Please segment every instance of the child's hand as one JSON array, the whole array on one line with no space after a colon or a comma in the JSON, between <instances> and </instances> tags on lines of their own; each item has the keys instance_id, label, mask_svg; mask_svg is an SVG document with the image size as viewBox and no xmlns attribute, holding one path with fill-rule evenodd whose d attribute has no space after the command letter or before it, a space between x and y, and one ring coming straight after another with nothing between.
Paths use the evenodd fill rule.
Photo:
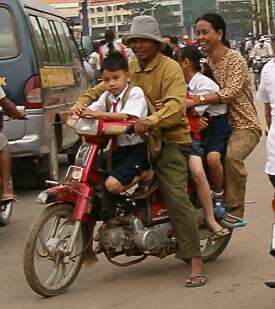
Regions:
<instances>
[{"instance_id":1,"label":"child's hand","mask_svg":"<svg viewBox=\"0 0 275 309\"><path fill-rule=\"evenodd\" d=\"M204 117L200 117L200 120L198 124L198 128L200 131L208 127L209 123L208 125L208 119Z\"/></svg>"}]
</instances>

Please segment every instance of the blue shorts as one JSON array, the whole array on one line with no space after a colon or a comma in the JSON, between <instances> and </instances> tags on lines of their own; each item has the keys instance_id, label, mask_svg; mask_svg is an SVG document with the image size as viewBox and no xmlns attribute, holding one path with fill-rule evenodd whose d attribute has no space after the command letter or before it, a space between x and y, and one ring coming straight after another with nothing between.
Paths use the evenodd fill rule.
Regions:
<instances>
[{"instance_id":1,"label":"blue shorts","mask_svg":"<svg viewBox=\"0 0 275 309\"><path fill-rule=\"evenodd\" d=\"M190 155L192 155L200 157L204 157L205 155L205 153L202 142L195 139L192 139L192 147Z\"/></svg>"},{"instance_id":2,"label":"blue shorts","mask_svg":"<svg viewBox=\"0 0 275 309\"><path fill-rule=\"evenodd\" d=\"M219 152L223 157L226 153L227 146L228 142L231 132L231 128L228 121L228 114L223 114L225 115L221 115L209 118L209 126L201 132L203 148L204 148L205 155L206 155L211 152Z\"/></svg>"},{"instance_id":3,"label":"blue shorts","mask_svg":"<svg viewBox=\"0 0 275 309\"><path fill-rule=\"evenodd\" d=\"M127 186L133 181L135 177L140 175L146 170L151 168L148 158L147 147L145 143L142 143L134 145L119 147L112 155L112 170L108 176L111 176L117 179L122 185ZM101 165L104 169L106 166L106 161L104 158Z\"/></svg>"}]
</instances>

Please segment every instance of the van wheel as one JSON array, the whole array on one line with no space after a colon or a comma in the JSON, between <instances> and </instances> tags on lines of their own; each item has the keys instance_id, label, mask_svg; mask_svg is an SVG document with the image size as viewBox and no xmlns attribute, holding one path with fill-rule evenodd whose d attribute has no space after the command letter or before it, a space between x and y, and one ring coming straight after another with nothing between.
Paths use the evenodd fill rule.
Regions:
<instances>
[{"instance_id":1,"label":"van wheel","mask_svg":"<svg viewBox=\"0 0 275 309\"><path fill-rule=\"evenodd\" d=\"M58 154L56 137L54 136L51 141L50 148L50 153L47 155L40 158L38 163L36 175L37 184L39 188L40 189L44 189L46 184L46 180L50 180L57 181L59 180L59 169Z\"/></svg>"}]
</instances>

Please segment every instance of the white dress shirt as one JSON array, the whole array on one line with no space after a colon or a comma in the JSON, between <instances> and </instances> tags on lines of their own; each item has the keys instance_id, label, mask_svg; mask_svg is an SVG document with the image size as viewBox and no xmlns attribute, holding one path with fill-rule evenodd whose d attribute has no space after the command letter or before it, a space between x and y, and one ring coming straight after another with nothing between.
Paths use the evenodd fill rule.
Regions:
<instances>
[{"instance_id":1,"label":"white dress shirt","mask_svg":"<svg viewBox=\"0 0 275 309\"><path fill-rule=\"evenodd\" d=\"M218 85L211 79L199 72L197 72L189 82L188 86L190 95L204 95L210 93L218 92L220 89ZM210 104L212 105L207 105L195 106L195 110L200 116L206 111L208 112L210 116L216 116L224 114L227 112L227 106L224 104Z\"/></svg>"},{"instance_id":2,"label":"white dress shirt","mask_svg":"<svg viewBox=\"0 0 275 309\"><path fill-rule=\"evenodd\" d=\"M145 96L143 90L139 87L133 87L130 92L127 100L123 108L122 107L121 100L128 87L128 83L123 91L117 96L115 96L108 91L106 91L99 97L98 101L93 102L89 107L90 109L94 111L109 112L113 112L114 104L118 101L117 107L116 108L116 112L125 114L133 116L140 118L146 118L148 115L148 108ZM144 142L138 135L121 135L117 137L117 145L121 146L133 145ZM106 110L106 98L112 105L109 111Z\"/></svg>"},{"instance_id":3,"label":"white dress shirt","mask_svg":"<svg viewBox=\"0 0 275 309\"><path fill-rule=\"evenodd\" d=\"M256 97L257 101L265 103L269 103L271 108L271 118L272 118L267 140L267 160L265 168L265 172L271 175L275 175L275 59L272 59L264 66L261 75L261 79L258 91Z\"/></svg>"}]
</instances>

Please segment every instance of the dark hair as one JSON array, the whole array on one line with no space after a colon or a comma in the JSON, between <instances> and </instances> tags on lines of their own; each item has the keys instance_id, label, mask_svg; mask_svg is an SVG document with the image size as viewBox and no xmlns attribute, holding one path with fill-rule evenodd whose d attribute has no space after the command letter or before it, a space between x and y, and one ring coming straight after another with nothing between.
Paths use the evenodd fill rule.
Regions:
<instances>
[{"instance_id":1,"label":"dark hair","mask_svg":"<svg viewBox=\"0 0 275 309\"><path fill-rule=\"evenodd\" d=\"M129 71L128 62L117 50L110 55L103 59L103 61L101 65L101 72L104 72L102 71L107 70L113 72L121 70L127 72Z\"/></svg>"},{"instance_id":2,"label":"dark hair","mask_svg":"<svg viewBox=\"0 0 275 309\"><path fill-rule=\"evenodd\" d=\"M201 60L203 57L200 51L196 46L192 45L188 45L178 50L175 57L177 61L179 61L185 59L189 59L192 63L193 66L196 71L201 71Z\"/></svg>"},{"instance_id":3,"label":"dark hair","mask_svg":"<svg viewBox=\"0 0 275 309\"><path fill-rule=\"evenodd\" d=\"M178 43L178 38L176 37L171 37L171 43L177 45Z\"/></svg>"},{"instance_id":4,"label":"dark hair","mask_svg":"<svg viewBox=\"0 0 275 309\"><path fill-rule=\"evenodd\" d=\"M171 47L169 46L171 45L169 45L165 43L164 45L163 43L163 47L161 51L162 54L168 57L173 58L173 51Z\"/></svg>"},{"instance_id":5,"label":"dark hair","mask_svg":"<svg viewBox=\"0 0 275 309\"><path fill-rule=\"evenodd\" d=\"M179 61L184 59L188 59L191 61L194 68L197 72L201 72L202 70L203 75L204 75L211 79L215 82L218 83L215 79L212 71L208 64L204 61L203 60L204 58L201 52L196 46L192 45L188 45L178 50L176 54L176 60Z\"/></svg>"},{"instance_id":6,"label":"dark hair","mask_svg":"<svg viewBox=\"0 0 275 309\"><path fill-rule=\"evenodd\" d=\"M105 32L105 41L107 44L107 46L109 50L108 55L112 56L110 55L115 52L115 47L113 43L114 39L115 39L115 35L113 31L111 29L107 29Z\"/></svg>"},{"instance_id":7,"label":"dark hair","mask_svg":"<svg viewBox=\"0 0 275 309\"><path fill-rule=\"evenodd\" d=\"M196 19L196 25L199 21L203 20L211 24L215 31L223 30L222 42L223 44L229 48L230 48L230 44L228 40L226 38L226 24L224 20L219 14L215 13L206 13Z\"/></svg>"},{"instance_id":8,"label":"dark hair","mask_svg":"<svg viewBox=\"0 0 275 309\"><path fill-rule=\"evenodd\" d=\"M115 37L115 36L114 32L110 29L106 29L105 34L105 39L106 43L109 43L114 41Z\"/></svg>"},{"instance_id":9,"label":"dark hair","mask_svg":"<svg viewBox=\"0 0 275 309\"><path fill-rule=\"evenodd\" d=\"M162 35L162 38L169 38L171 42L172 37L169 35Z\"/></svg>"}]
</instances>

